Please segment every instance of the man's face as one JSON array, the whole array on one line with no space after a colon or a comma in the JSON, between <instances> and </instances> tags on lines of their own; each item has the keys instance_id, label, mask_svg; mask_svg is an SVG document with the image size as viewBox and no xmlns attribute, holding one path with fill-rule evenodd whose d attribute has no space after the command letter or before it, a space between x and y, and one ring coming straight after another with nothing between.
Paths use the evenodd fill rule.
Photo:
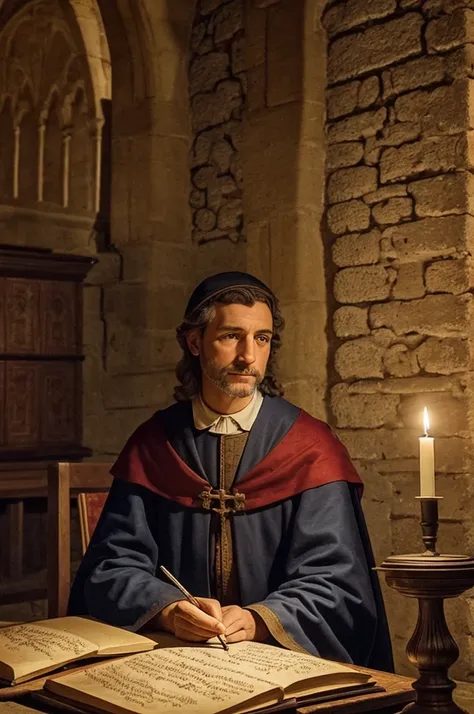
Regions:
<instances>
[{"instance_id":1,"label":"man's face","mask_svg":"<svg viewBox=\"0 0 474 714\"><path fill-rule=\"evenodd\" d=\"M264 378L270 351L273 323L271 311L265 303L257 302L250 307L241 304L215 305L215 315L203 334L195 333L187 340L192 354L199 355L202 372L204 398L207 391L215 392L216 388L222 393L231 397L243 398L252 396L259 384Z\"/></svg>"}]
</instances>

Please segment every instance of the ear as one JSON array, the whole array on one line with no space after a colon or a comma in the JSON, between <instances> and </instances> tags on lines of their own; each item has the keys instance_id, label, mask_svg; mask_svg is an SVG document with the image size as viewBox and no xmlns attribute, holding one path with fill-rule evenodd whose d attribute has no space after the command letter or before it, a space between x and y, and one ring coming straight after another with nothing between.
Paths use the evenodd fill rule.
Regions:
<instances>
[{"instance_id":1,"label":"ear","mask_svg":"<svg viewBox=\"0 0 474 714\"><path fill-rule=\"evenodd\" d=\"M200 352L201 340L201 336L199 330L192 330L186 337L187 345L190 351L193 356L199 356Z\"/></svg>"}]
</instances>

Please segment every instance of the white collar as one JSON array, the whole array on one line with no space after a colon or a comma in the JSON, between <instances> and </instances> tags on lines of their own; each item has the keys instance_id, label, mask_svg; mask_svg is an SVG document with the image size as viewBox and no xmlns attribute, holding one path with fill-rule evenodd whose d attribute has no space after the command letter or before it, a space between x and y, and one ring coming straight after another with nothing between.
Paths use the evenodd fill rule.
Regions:
<instances>
[{"instance_id":1,"label":"white collar","mask_svg":"<svg viewBox=\"0 0 474 714\"><path fill-rule=\"evenodd\" d=\"M232 434L246 432L250 431L254 423L263 402L263 396L259 390L256 390L250 403L241 410L232 414L228 414L222 415L216 412L206 405L200 395L196 396L192 401L193 417L195 427L200 430L209 429L210 432L220 434Z\"/></svg>"}]
</instances>

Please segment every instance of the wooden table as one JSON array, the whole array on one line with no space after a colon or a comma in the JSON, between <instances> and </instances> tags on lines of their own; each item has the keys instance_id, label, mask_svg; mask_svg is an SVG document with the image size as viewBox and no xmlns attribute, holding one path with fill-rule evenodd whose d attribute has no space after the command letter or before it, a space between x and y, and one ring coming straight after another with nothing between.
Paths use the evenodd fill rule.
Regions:
<instances>
[{"instance_id":1,"label":"wooden table","mask_svg":"<svg viewBox=\"0 0 474 714\"><path fill-rule=\"evenodd\" d=\"M411 686L413 679L401 676L362 668L358 668L371 674L386 691L331 701L308 706L282 710L282 714L329 714L333 712L337 714L362 714L369 712L376 714L396 714L408 703L414 700L415 693ZM40 704L36 701L34 692L39 692L42 688L45 678L41 678L29 683L22 684L12 687L0 689L0 701L16 701L22 704L45 711L51 711L51 714L57 713L61 707L56 704L50 707L42 700ZM63 709L70 713L74 706Z\"/></svg>"}]
</instances>

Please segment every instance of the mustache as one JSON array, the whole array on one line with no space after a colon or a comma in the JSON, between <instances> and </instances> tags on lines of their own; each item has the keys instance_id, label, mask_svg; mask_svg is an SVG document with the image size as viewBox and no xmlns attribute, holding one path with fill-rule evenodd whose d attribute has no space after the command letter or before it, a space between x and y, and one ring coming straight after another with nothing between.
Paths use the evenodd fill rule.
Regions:
<instances>
[{"instance_id":1,"label":"mustache","mask_svg":"<svg viewBox=\"0 0 474 714\"><path fill-rule=\"evenodd\" d=\"M255 369L251 367L244 367L235 365L224 369L224 374L235 373L240 374L244 376L251 376L260 377L260 373Z\"/></svg>"}]
</instances>

